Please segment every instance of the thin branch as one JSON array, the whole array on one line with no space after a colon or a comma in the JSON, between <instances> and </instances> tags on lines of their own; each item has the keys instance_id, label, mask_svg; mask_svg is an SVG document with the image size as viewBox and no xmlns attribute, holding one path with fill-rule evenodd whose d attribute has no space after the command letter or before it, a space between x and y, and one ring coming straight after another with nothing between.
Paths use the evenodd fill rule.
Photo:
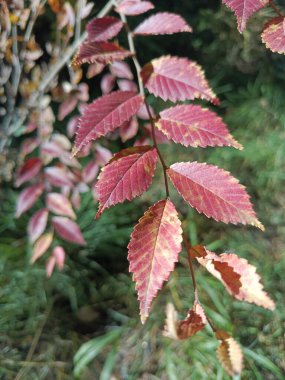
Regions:
<instances>
[{"instance_id":1,"label":"thin branch","mask_svg":"<svg viewBox=\"0 0 285 380\"><path fill-rule=\"evenodd\" d=\"M273 0L269 0L269 4L268 4L274 11L278 16L284 18L284 14L283 16L282 14L279 10L275 5L273 2Z\"/></svg>"}]
</instances>

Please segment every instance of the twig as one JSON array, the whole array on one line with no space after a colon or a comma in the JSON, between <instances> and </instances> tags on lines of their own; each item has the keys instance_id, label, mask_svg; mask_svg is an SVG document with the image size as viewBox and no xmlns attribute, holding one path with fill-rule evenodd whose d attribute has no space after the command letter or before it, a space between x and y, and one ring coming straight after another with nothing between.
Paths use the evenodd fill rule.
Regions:
<instances>
[{"instance_id":1,"label":"twig","mask_svg":"<svg viewBox=\"0 0 285 380\"><path fill-rule=\"evenodd\" d=\"M161 153L156 139L155 130L155 122L148 103L146 99L143 84L140 75L141 68L140 64L138 60L132 33L127 22L125 15L120 13L120 17L125 27L127 34L129 48L132 54L132 58L136 71L137 81L138 81L140 93L144 98L145 105L148 113L151 125L151 131L153 143L158 155L163 169L164 179L165 184L166 198L169 198L170 194L169 193L169 188L167 174L167 170L168 168ZM117 2L114 0L114 5Z\"/></svg>"},{"instance_id":2,"label":"twig","mask_svg":"<svg viewBox=\"0 0 285 380\"><path fill-rule=\"evenodd\" d=\"M274 11L278 16L284 18L284 17L280 11L278 9L273 2L273 0L269 0L269 4L268 4Z\"/></svg>"},{"instance_id":3,"label":"twig","mask_svg":"<svg viewBox=\"0 0 285 380\"><path fill-rule=\"evenodd\" d=\"M33 356L37 346L42 333L44 327L47 321L49 316L52 309L53 303L51 302L47 308L45 315L43 319L39 325L37 330L35 334L30 348L26 357L26 362L30 362ZM26 372L26 367L25 369L23 365L22 367L15 378L15 380L20 380Z\"/></svg>"}]
</instances>

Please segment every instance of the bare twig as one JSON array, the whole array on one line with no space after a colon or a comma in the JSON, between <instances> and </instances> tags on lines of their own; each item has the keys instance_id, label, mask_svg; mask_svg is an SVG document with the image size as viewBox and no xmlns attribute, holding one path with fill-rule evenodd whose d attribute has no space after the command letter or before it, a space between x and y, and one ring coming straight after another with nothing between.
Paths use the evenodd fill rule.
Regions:
<instances>
[{"instance_id":1,"label":"bare twig","mask_svg":"<svg viewBox=\"0 0 285 380\"><path fill-rule=\"evenodd\" d=\"M269 0L269 4L268 4L274 11L278 16L284 18L284 14L283 16L282 14L279 10L275 5L273 2L273 0Z\"/></svg>"}]
</instances>

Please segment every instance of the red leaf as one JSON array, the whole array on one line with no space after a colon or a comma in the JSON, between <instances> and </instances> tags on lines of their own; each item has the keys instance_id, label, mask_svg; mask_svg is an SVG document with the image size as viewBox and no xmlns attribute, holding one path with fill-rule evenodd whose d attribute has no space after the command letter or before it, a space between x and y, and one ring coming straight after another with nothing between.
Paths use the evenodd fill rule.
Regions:
<instances>
[{"instance_id":1,"label":"red leaf","mask_svg":"<svg viewBox=\"0 0 285 380\"><path fill-rule=\"evenodd\" d=\"M18 187L24 183L37 176L40 171L42 167L42 162L40 158L29 158L18 170L16 174L16 177L15 186Z\"/></svg>"},{"instance_id":2,"label":"red leaf","mask_svg":"<svg viewBox=\"0 0 285 380\"><path fill-rule=\"evenodd\" d=\"M81 245L86 245L86 243L78 225L73 221L69 219L66 217L53 217L52 219L52 223L55 230L58 235L63 239L69 242L75 243Z\"/></svg>"},{"instance_id":3,"label":"red leaf","mask_svg":"<svg viewBox=\"0 0 285 380\"><path fill-rule=\"evenodd\" d=\"M85 42L80 46L79 51L73 59L72 64L76 66L85 63L92 63L107 64L115 61L122 60L133 55L130 51L126 50L115 44L110 42Z\"/></svg>"},{"instance_id":4,"label":"red leaf","mask_svg":"<svg viewBox=\"0 0 285 380\"><path fill-rule=\"evenodd\" d=\"M140 302L140 312L142 323L144 323L149 314L150 307L153 300L156 296L159 289L161 289L164 281L168 280L171 272L174 268L175 262L178 262L178 255L181 250L182 233L181 224L178 218L178 215L172 202L168 199L159 201L153 206L149 208L134 229L128 247L129 252L128 257L130 264L130 270L133 274L133 278L136 283L136 289L138 293L138 298Z\"/></svg>"},{"instance_id":5,"label":"red leaf","mask_svg":"<svg viewBox=\"0 0 285 380\"><path fill-rule=\"evenodd\" d=\"M87 24L86 28L88 35L88 40L89 42L100 41L106 41L113 38L117 36L117 35L123 27L123 23L118 19L114 17L104 17L102 18L97 18L92 20Z\"/></svg>"},{"instance_id":6,"label":"red leaf","mask_svg":"<svg viewBox=\"0 0 285 380\"><path fill-rule=\"evenodd\" d=\"M134 137L138 132L139 126L137 118L133 117L129 122L127 122L121 126L119 131L122 142L125 142L130 139Z\"/></svg>"},{"instance_id":7,"label":"red leaf","mask_svg":"<svg viewBox=\"0 0 285 380\"><path fill-rule=\"evenodd\" d=\"M47 251L51 244L53 239L53 235L52 233L48 233L43 235L37 240L34 247L31 259L31 263L33 263L37 260Z\"/></svg>"},{"instance_id":8,"label":"red leaf","mask_svg":"<svg viewBox=\"0 0 285 380\"><path fill-rule=\"evenodd\" d=\"M96 100L86 108L80 120L76 134L75 147L73 151L73 155L77 154L86 144L105 135L120 126L125 122L131 119L132 116L135 115L143 101L143 97L133 92L129 92L117 91L102 97Z\"/></svg>"},{"instance_id":9,"label":"red leaf","mask_svg":"<svg viewBox=\"0 0 285 380\"><path fill-rule=\"evenodd\" d=\"M114 9L119 13L121 13L128 16L133 16L137 15L142 14L154 8L154 6L151 2L147 1L133 0L124 0L120 2L120 4Z\"/></svg>"},{"instance_id":10,"label":"red leaf","mask_svg":"<svg viewBox=\"0 0 285 380\"><path fill-rule=\"evenodd\" d=\"M156 149L149 146L144 147L135 147L126 149L116 154L109 164L102 169L95 187L99 198L99 209L96 218L100 217L104 210L118 203L122 203L126 200L131 200L140 195L149 188L154 174L157 160L157 153Z\"/></svg>"},{"instance_id":11,"label":"red leaf","mask_svg":"<svg viewBox=\"0 0 285 380\"><path fill-rule=\"evenodd\" d=\"M103 70L105 68L105 64L99 63L95 63L88 66L87 74L86 75L88 79L89 79L95 76L100 74Z\"/></svg>"},{"instance_id":12,"label":"red leaf","mask_svg":"<svg viewBox=\"0 0 285 380\"><path fill-rule=\"evenodd\" d=\"M230 335L222 331L216 331L215 335L216 335L217 339L222 340L217 350L217 357L227 373L231 376L235 376L240 374L242 370L243 366L243 355L239 345Z\"/></svg>"},{"instance_id":13,"label":"red leaf","mask_svg":"<svg viewBox=\"0 0 285 380\"><path fill-rule=\"evenodd\" d=\"M244 187L239 184L238 180L233 177L227 172L213 165L209 165L202 163L193 162L191 163L179 163L173 164L167 172L174 186L184 199L187 202L199 212L204 214L208 217L212 217L217 221L223 221L225 224L230 222L234 224L240 223L253 225L261 229L265 229L258 220L250 202L249 196L246 192Z\"/></svg>"},{"instance_id":14,"label":"red leaf","mask_svg":"<svg viewBox=\"0 0 285 380\"><path fill-rule=\"evenodd\" d=\"M69 173L66 169L58 167L54 166L56 167L49 167L45 169L45 176L49 183L54 186L61 187L65 186L69 187L73 187L73 183L69 177Z\"/></svg>"},{"instance_id":15,"label":"red leaf","mask_svg":"<svg viewBox=\"0 0 285 380\"><path fill-rule=\"evenodd\" d=\"M133 78L133 74L128 64L125 62L117 61L119 62L115 62L111 65L110 66L110 70L113 75L117 77L132 80Z\"/></svg>"},{"instance_id":16,"label":"red leaf","mask_svg":"<svg viewBox=\"0 0 285 380\"><path fill-rule=\"evenodd\" d=\"M260 9L267 5L268 1L269 0L222 0L223 3L234 12L237 18L238 24L238 29L240 33L245 29L248 19L256 12Z\"/></svg>"},{"instance_id":17,"label":"red leaf","mask_svg":"<svg viewBox=\"0 0 285 380\"><path fill-rule=\"evenodd\" d=\"M237 143L235 139L231 136L221 118L213 112L198 105L179 105L165 110L160 113L160 119L155 123L156 127L166 135L168 139L172 139L175 143L180 143L185 146L199 147L214 146L233 146L238 149L242 149L241 145Z\"/></svg>"},{"instance_id":18,"label":"red leaf","mask_svg":"<svg viewBox=\"0 0 285 380\"><path fill-rule=\"evenodd\" d=\"M193 307L189 311L187 317L183 320L177 320L177 314L172 304L167 304L167 316L165 328L164 332L164 336L174 339L178 339L182 340L191 337L204 328L207 323L207 319L205 315L204 311L201 305L195 300Z\"/></svg>"},{"instance_id":19,"label":"red leaf","mask_svg":"<svg viewBox=\"0 0 285 380\"><path fill-rule=\"evenodd\" d=\"M29 221L28 228L28 233L31 243L34 243L41 235L44 231L46 227L48 218L48 210L46 208L38 210L34 215L33 215Z\"/></svg>"},{"instance_id":20,"label":"red leaf","mask_svg":"<svg viewBox=\"0 0 285 380\"><path fill-rule=\"evenodd\" d=\"M185 58L181 58L168 56L163 56L150 62L144 66L141 72L141 76L145 87L153 94L160 97L165 101L170 100L174 102L178 101L191 100L198 98L205 99L217 103L217 99L208 84L205 78L204 73L198 64Z\"/></svg>"},{"instance_id":21,"label":"red leaf","mask_svg":"<svg viewBox=\"0 0 285 380\"><path fill-rule=\"evenodd\" d=\"M46 197L46 204L49 210L54 213L58 215L67 216L73 219L76 219L76 216L72 208L72 206L70 202L63 194L55 193L48 193Z\"/></svg>"},{"instance_id":22,"label":"red leaf","mask_svg":"<svg viewBox=\"0 0 285 380\"><path fill-rule=\"evenodd\" d=\"M266 47L272 51L272 52L276 52L280 54L285 54L285 18L281 18L279 17L272 20L268 23L267 24L261 36L262 38L263 43L265 43Z\"/></svg>"},{"instance_id":23,"label":"red leaf","mask_svg":"<svg viewBox=\"0 0 285 380\"><path fill-rule=\"evenodd\" d=\"M276 307L274 303L263 289L263 286L260 282L260 276L256 273L256 269L253 265L249 264L247 260L239 257L233 253L225 253L218 255L203 248L205 247L197 246L191 248L191 253L197 260L203 266L214 276L222 282L228 292L237 299L241 301L245 301L250 303L254 303L259 306L272 310Z\"/></svg>"},{"instance_id":24,"label":"red leaf","mask_svg":"<svg viewBox=\"0 0 285 380\"><path fill-rule=\"evenodd\" d=\"M136 35L151 35L172 34L182 32L192 32L192 29L185 21L180 15L174 13L162 12L151 16L145 20L132 32Z\"/></svg>"},{"instance_id":25,"label":"red leaf","mask_svg":"<svg viewBox=\"0 0 285 380\"><path fill-rule=\"evenodd\" d=\"M30 186L22 191L19 195L17 202L16 209L16 215L15 213L16 218L20 217L21 215L32 207L41 195L44 189L44 185L42 184L37 184Z\"/></svg>"}]
</instances>

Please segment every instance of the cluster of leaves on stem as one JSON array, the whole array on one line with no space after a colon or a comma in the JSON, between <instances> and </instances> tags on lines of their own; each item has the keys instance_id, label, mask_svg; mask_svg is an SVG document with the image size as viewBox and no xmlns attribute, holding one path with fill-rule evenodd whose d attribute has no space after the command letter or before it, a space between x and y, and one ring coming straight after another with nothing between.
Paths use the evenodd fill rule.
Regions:
<instances>
[{"instance_id":1,"label":"cluster of leaves on stem","mask_svg":"<svg viewBox=\"0 0 285 380\"><path fill-rule=\"evenodd\" d=\"M209 218L226 223L252 225L264 230L255 213L245 188L229 173L213 165L196 162L177 162L168 167L159 148L159 144L172 142L195 148L230 146L237 149L243 148L229 132L223 120L212 110L190 102L199 99L210 102L215 106L219 106L219 100L210 86L199 64L187 58L165 55L154 59L141 68L136 52L135 36L150 36L192 32L192 27L179 15L168 12L153 13L131 31L126 19L155 9L150 1L130 0L108 1L101 17L94 18L87 25L85 34L75 41L79 48L72 61L70 69L72 81L62 86L61 91L68 93L59 108L58 120L62 120L78 106L81 115L70 120L67 128L69 137L76 135L73 151L69 141L64 135L52 132L54 117L52 110L43 103L41 110L32 115L24 133L30 133L37 129L39 135L28 139L22 144L21 152L24 158L39 147L40 156L26 159L16 174L16 187L37 178L35 182L20 193L16 214L17 218L31 208L44 193L46 205L34 214L30 220L28 230L33 247L32 262L36 261L52 247L54 231L61 239L82 245L86 242L75 220L75 210L80 204L80 193L93 188L95 200L99 200L98 218L110 207L139 196L150 188L158 161L162 165L166 196L148 209L134 228L128 248L128 259L138 295L141 319L144 324L149 315L152 302L173 270L182 249L183 239L188 254L195 299L184 320L178 320L177 314L172 305L167 306L167 319L164 335L174 339L188 339L209 323L219 342L218 357L230 376L240 373L242 368L242 354L238 344L225 332L218 330L206 315L199 300L193 265L194 261L204 267L225 286L226 290L236 299L256 304L271 310L276 306L263 289L255 267L233 253L214 254L202 246L192 247L183 232L178 212L170 197L169 187L170 183L190 206ZM284 17L270 1L222 0L237 15L239 32L243 31L250 16L268 3L279 16L267 23L262 35L263 42L273 51L285 53ZM91 78L102 73L101 88L103 95L87 105L89 97L87 83L79 83L82 76L81 64L89 63L87 76ZM96 143L94 150L93 141L106 136L112 138L120 137L123 142L133 139L133 146L111 155L110 151ZM47 261L47 275L51 275L55 266L63 269L65 254L63 246L55 245ZM147 99L147 93L169 102L183 102L164 109L156 116ZM64 27L75 23L69 8L59 20ZM94 155L83 171L81 161L74 157L89 157ZM83 3L79 15L79 21L84 8L84 18L91 10L91 5ZM127 36L128 46L119 45L119 34L124 32ZM136 81L132 69L125 59L132 59L136 74ZM50 230L46 232L50 213L55 214L50 220ZM67 41L74 32L67 28ZM107 16L113 10L117 15ZM61 100L57 87L56 97ZM102 171L96 179L100 165ZM54 191L54 187L59 188L59 192Z\"/></svg>"}]
</instances>

